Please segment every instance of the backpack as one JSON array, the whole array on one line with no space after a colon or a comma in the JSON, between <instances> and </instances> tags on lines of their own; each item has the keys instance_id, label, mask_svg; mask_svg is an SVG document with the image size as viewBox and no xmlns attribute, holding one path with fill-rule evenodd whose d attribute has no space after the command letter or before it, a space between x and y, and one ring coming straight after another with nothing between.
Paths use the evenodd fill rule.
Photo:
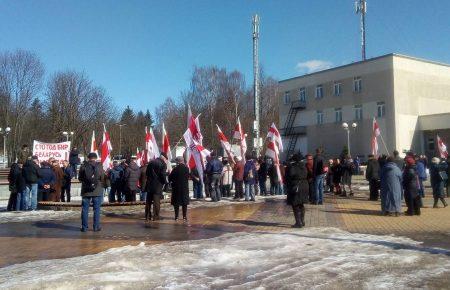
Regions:
<instances>
[{"instance_id":1,"label":"backpack","mask_svg":"<svg viewBox=\"0 0 450 290\"><path fill-rule=\"evenodd\" d=\"M99 174L97 164L93 165L89 163L85 163L84 166L83 174L81 180L84 188L86 192L93 192L96 188L98 186L99 180Z\"/></svg>"}]
</instances>

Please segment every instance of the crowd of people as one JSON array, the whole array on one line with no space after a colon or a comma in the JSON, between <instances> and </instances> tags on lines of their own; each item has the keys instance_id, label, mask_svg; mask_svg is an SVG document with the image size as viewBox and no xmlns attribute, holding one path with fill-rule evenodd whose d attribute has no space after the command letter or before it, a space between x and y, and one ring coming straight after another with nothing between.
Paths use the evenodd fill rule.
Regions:
<instances>
[{"instance_id":1,"label":"crowd of people","mask_svg":"<svg viewBox=\"0 0 450 290\"><path fill-rule=\"evenodd\" d=\"M182 157L177 157L175 167L169 171L167 155L163 153L157 158L139 165L134 155L127 161L114 161L111 168L104 171L95 153L90 153L77 172L77 166L81 164L78 149L72 148L69 159L60 163L53 158L39 163L37 156L31 156L28 146L23 145L19 153L17 162L12 164L8 178L11 193L7 209L20 211L36 210L38 201L71 202L71 179L78 178L81 183L82 211L82 231L88 231L88 212L91 204L94 210L94 231L100 231L100 207L106 194L109 203L135 202L137 194L140 201L145 201L145 217L147 221L156 221L160 219L160 204L164 192L171 188L171 203L174 208L176 221L179 217L179 207L182 208L183 221L187 221L187 207L190 201L189 188L189 179L193 184L193 199L211 198L211 202L219 202L223 197L255 202L255 195L281 195L287 192L287 203L292 206L296 222L295 227L304 227L305 204L323 205L325 191L343 197L353 196L352 183L352 174L359 174L360 163L358 158L352 159L350 155L346 155L326 161L321 150L317 149L315 155L309 154L305 156L296 153L286 162L277 166L271 158L254 158L251 153L242 158L238 156L231 159L220 157L213 151L207 159L203 176L194 168L190 170ZM365 176L369 183L369 200L376 201L381 199L381 210L384 215L401 216L401 203L404 198L408 208L405 215L420 215L420 209L423 205L422 199L425 195L423 182L428 178L428 171L434 198L434 207L438 207L439 200L446 207L444 190L449 187L448 181L450 160L441 160L436 157L432 159L430 165L424 156L417 156L410 152L402 159L395 150L392 156L383 155L377 158L369 154Z\"/></svg>"}]
</instances>

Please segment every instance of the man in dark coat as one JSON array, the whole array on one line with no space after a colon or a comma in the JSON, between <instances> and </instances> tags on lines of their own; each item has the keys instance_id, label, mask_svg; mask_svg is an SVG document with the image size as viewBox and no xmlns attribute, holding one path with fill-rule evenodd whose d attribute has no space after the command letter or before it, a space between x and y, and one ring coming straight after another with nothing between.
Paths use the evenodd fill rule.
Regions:
<instances>
[{"instance_id":1,"label":"man in dark coat","mask_svg":"<svg viewBox=\"0 0 450 290\"><path fill-rule=\"evenodd\" d=\"M74 175L72 168L67 160L66 159L63 163L63 179L61 193L61 202L70 202L71 200L71 181Z\"/></svg>"},{"instance_id":2,"label":"man in dark coat","mask_svg":"<svg viewBox=\"0 0 450 290\"><path fill-rule=\"evenodd\" d=\"M26 183L27 197L29 201L28 204L28 208L32 210L36 210L37 208L38 181L39 179L39 162L37 156L32 156L32 159L25 162L23 169L23 173Z\"/></svg>"},{"instance_id":3,"label":"man in dark coat","mask_svg":"<svg viewBox=\"0 0 450 290\"><path fill-rule=\"evenodd\" d=\"M151 206L153 203L153 222L160 219L159 212L160 214L160 201L163 196L163 188L167 183L166 179L167 165L166 166L167 159L167 155L163 152L159 157L153 160L148 164L146 173L147 179L147 196L145 212L145 217L148 222L152 217L151 210Z\"/></svg>"},{"instance_id":4,"label":"man in dark coat","mask_svg":"<svg viewBox=\"0 0 450 290\"><path fill-rule=\"evenodd\" d=\"M136 200L136 196L138 188L138 184L141 172L139 167L136 163L136 156L132 156L131 161L128 167L126 168L124 176L126 189L125 198L127 202L135 202Z\"/></svg>"},{"instance_id":5,"label":"man in dark coat","mask_svg":"<svg viewBox=\"0 0 450 290\"><path fill-rule=\"evenodd\" d=\"M111 191L110 189L108 200L109 198L109 203L113 203L116 202L116 196L118 202L123 202L122 198L123 194L122 193L123 189L124 171L123 167L116 161L114 161L113 164L113 168L111 168L108 172L108 174L111 186Z\"/></svg>"},{"instance_id":6,"label":"man in dark coat","mask_svg":"<svg viewBox=\"0 0 450 290\"><path fill-rule=\"evenodd\" d=\"M10 174L10 183L14 184L12 185L13 188L16 193L16 197L15 208L12 210L21 211L26 211L28 208L28 203L26 187L25 178L24 180L22 169L23 171L23 165L20 160L15 164L14 168Z\"/></svg>"},{"instance_id":7,"label":"man in dark coat","mask_svg":"<svg viewBox=\"0 0 450 290\"><path fill-rule=\"evenodd\" d=\"M307 178L308 174L305 163L300 160L300 154L294 154L292 158L292 162L288 166L286 172L287 200L287 204L292 206L294 214L295 220L296 221L293 227L301 228L301 227L305 226L305 209L304 204L309 202L309 186Z\"/></svg>"},{"instance_id":8,"label":"man in dark coat","mask_svg":"<svg viewBox=\"0 0 450 290\"><path fill-rule=\"evenodd\" d=\"M444 187L448 179L447 171L448 165L446 162L440 162L440 159L438 157L434 157L431 162L430 171L430 180L433 193L434 203L433 208L438 208L438 201L440 200L445 207L447 207L447 203L445 200Z\"/></svg>"},{"instance_id":9,"label":"man in dark coat","mask_svg":"<svg viewBox=\"0 0 450 290\"><path fill-rule=\"evenodd\" d=\"M265 160L262 158L259 159L258 179L259 186L261 195L265 196L267 195L266 184L268 172L267 168L267 164Z\"/></svg>"},{"instance_id":10,"label":"man in dark coat","mask_svg":"<svg viewBox=\"0 0 450 290\"><path fill-rule=\"evenodd\" d=\"M103 201L103 188L102 181L104 178L104 172L102 166L97 160L97 153L88 153L88 161L84 162L82 166L80 167L79 178L82 184L81 188L82 204L82 224L80 230L85 233L88 229L88 213L90 204L92 203L94 212L93 221L93 231L101 231L100 220L100 208Z\"/></svg>"},{"instance_id":11,"label":"man in dark coat","mask_svg":"<svg viewBox=\"0 0 450 290\"><path fill-rule=\"evenodd\" d=\"M373 201L377 201L379 196L380 182L379 167L379 163L377 159L375 159L374 155L370 153L369 158L367 165L366 174L366 179L369 183L369 187L370 195L369 200Z\"/></svg>"},{"instance_id":12,"label":"man in dark coat","mask_svg":"<svg viewBox=\"0 0 450 290\"><path fill-rule=\"evenodd\" d=\"M140 201L146 201L147 192L146 191L146 186L147 178L146 174L148 163L144 163L140 168L140 170L139 185L141 190L140 193Z\"/></svg>"},{"instance_id":13,"label":"man in dark coat","mask_svg":"<svg viewBox=\"0 0 450 290\"><path fill-rule=\"evenodd\" d=\"M31 158L31 153L29 149L27 144L23 144L25 145L22 145L21 149L17 154L17 163L20 164L24 165L29 158L30 156Z\"/></svg>"},{"instance_id":14,"label":"man in dark coat","mask_svg":"<svg viewBox=\"0 0 450 290\"><path fill-rule=\"evenodd\" d=\"M171 183L172 187L171 204L173 205L175 213L175 219L177 222L179 215L179 206L182 206L183 219L186 223L187 219L187 206L189 203L189 188L188 184L189 176L189 168L185 165L182 157L177 157L176 160L177 165L171 172L169 176L169 182Z\"/></svg>"},{"instance_id":15,"label":"man in dark coat","mask_svg":"<svg viewBox=\"0 0 450 290\"><path fill-rule=\"evenodd\" d=\"M12 163L11 166L8 176L9 187L10 195L7 206L7 211L14 211L16 210L17 196L16 179L19 171L19 165L16 163Z\"/></svg>"},{"instance_id":16,"label":"man in dark coat","mask_svg":"<svg viewBox=\"0 0 450 290\"><path fill-rule=\"evenodd\" d=\"M406 159L406 164L405 168L403 172L403 180L402 178L405 200L408 210L404 213L407 215L420 215L420 206L421 204L419 190L418 177L416 167L415 160L413 156L408 156Z\"/></svg>"},{"instance_id":17,"label":"man in dark coat","mask_svg":"<svg viewBox=\"0 0 450 290\"><path fill-rule=\"evenodd\" d=\"M208 179L208 184L210 192L212 202L216 202L221 200L220 183L223 167L222 162L218 159L216 154L215 152L211 152L211 157L209 161L207 163L205 171Z\"/></svg>"},{"instance_id":18,"label":"man in dark coat","mask_svg":"<svg viewBox=\"0 0 450 290\"><path fill-rule=\"evenodd\" d=\"M39 174L40 178L38 182L38 200L47 201L49 200L49 194L51 194L54 190L54 186L56 181L56 177L54 172L47 161L41 162L41 166L39 170Z\"/></svg>"},{"instance_id":19,"label":"man in dark coat","mask_svg":"<svg viewBox=\"0 0 450 290\"><path fill-rule=\"evenodd\" d=\"M69 163L72 168L73 173L74 173L73 177L77 178L77 165L79 165L80 164L79 151L77 148L78 147L73 147L69 154Z\"/></svg>"}]
</instances>

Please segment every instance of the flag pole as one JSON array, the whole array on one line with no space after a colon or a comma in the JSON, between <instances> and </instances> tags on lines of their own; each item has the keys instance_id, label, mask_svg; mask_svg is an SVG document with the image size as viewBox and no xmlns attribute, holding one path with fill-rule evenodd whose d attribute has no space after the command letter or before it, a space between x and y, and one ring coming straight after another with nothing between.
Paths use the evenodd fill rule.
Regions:
<instances>
[{"instance_id":1,"label":"flag pole","mask_svg":"<svg viewBox=\"0 0 450 290\"><path fill-rule=\"evenodd\" d=\"M388 149L381 133L380 131L380 136L383 144L387 153L388 156L390 153Z\"/></svg>"}]
</instances>

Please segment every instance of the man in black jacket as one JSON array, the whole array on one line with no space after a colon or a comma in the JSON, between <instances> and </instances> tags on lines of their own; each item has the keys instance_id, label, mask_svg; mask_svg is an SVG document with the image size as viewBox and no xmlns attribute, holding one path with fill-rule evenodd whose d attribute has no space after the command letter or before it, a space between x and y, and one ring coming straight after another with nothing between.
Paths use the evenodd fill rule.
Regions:
<instances>
[{"instance_id":1,"label":"man in black jacket","mask_svg":"<svg viewBox=\"0 0 450 290\"><path fill-rule=\"evenodd\" d=\"M35 211L37 208L38 182L40 177L39 172L40 167L39 166L38 156L32 156L31 160L26 161L23 167L23 176L25 180L26 186L26 194L28 202L27 208Z\"/></svg>"},{"instance_id":2,"label":"man in black jacket","mask_svg":"<svg viewBox=\"0 0 450 290\"><path fill-rule=\"evenodd\" d=\"M79 152L77 148L78 147L73 147L69 155L69 163L72 168L74 178L77 178L77 165L81 164L80 163Z\"/></svg>"},{"instance_id":3,"label":"man in black jacket","mask_svg":"<svg viewBox=\"0 0 450 290\"><path fill-rule=\"evenodd\" d=\"M166 176L167 172L167 155L163 152L158 158L153 160L148 164L146 173L147 179L147 185L146 183L147 191L147 198L146 202L145 215L146 221L150 220L152 216L151 211L151 206L153 203L153 222L160 219L159 212L160 214L160 201L163 196L163 189L167 182Z\"/></svg>"},{"instance_id":4,"label":"man in black jacket","mask_svg":"<svg viewBox=\"0 0 450 290\"><path fill-rule=\"evenodd\" d=\"M138 165L136 163L136 156L132 156L131 161L128 167L126 168L124 176L126 189L125 198L127 202L135 202L136 200L136 196L138 188L138 184L140 176L140 169Z\"/></svg>"},{"instance_id":5,"label":"man in black jacket","mask_svg":"<svg viewBox=\"0 0 450 290\"><path fill-rule=\"evenodd\" d=\"M373 154L369 154L369 159L367 164L366 175L366 179L369 183L369 187L370 195L369 200L376 201L378 200L379 195L380 183L380 179L379 170L380 168L378 160L376 158L375 159Z\"/></svg>"}]
</instances>

